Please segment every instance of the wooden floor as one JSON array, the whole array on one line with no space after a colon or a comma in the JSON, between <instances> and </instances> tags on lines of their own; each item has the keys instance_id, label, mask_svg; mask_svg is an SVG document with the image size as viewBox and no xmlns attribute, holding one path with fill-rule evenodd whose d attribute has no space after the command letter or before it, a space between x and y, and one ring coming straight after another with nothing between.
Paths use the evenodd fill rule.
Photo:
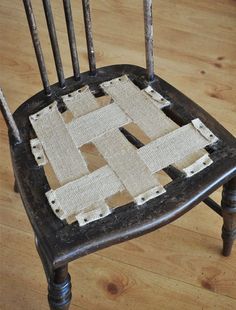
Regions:
<instances>
[{"instance_id":1,"label":"wooden floor","mask_svg":"<svg viewBox=\"0 0 236 310\"><path fill-rule=\"evenodd\" d=\"M73 297L71 309L108 310L200 309L236 309L236 245L230 258L221 257L221 219L204 205L201 204L182 218L160 230L142 237L98 252L83 258L70 264L70 271L73 282ZM159 75L198 103L218 120L230 131L236 134L236 88L236 2L232 0L154 0L155 51L156 71ZM13 177L9 153L7 133L2 117L0 115L0 150L1 270L1 289L0 310L35 310L48 309L46 295L47 287L41 264L34 246L34 237L19 196L12 191ZM21 0L0 0L1 58L1 72L0 83L13 111L25 100L41 89L41 85ZM142 0L92 0L93 9L95 46L98 66L116 63L132 63L144 66L142 10ZM53 5L65 70L67 76L72 74L69 55L61 1L53 0ZM40 33L47 60L50 81L55 82L56 78L40 0L33 0L40 26ZM86 53L80 1L73 0L74 14L82 71L87 70ZM219 203L221 190L212 195Z\"/></svg>"}]
</instances>

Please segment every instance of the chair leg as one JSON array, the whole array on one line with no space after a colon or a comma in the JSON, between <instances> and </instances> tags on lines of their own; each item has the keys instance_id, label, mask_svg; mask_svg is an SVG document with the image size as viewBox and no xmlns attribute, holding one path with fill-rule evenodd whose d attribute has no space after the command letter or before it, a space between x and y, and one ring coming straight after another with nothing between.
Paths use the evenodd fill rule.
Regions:
<instances>
[{"instance_id":1,"label":"chair leg","mask_svg":"<svg viewBox=\"0 0 236 310\"><path fill-rule=\"evenodd\" d=\"M51 310L68 310L69 308L72 296L71 291L71 280L70 276L68 272L68 265L63 266L54 270L50 262L47 261L43 251L40 243L36 237L35 242L37 250L41 259L44 269L48 284L48 299L49 305Z\"/></svg>"},{"instance_id":2,"label":"chair leg","mask_svg":"<svg viewBox=\"0 0 236 310\"><path fill-rule=\"evenodd\" d=\"M16 179L15 178L14 185L14 191L15 193L19 193L19 191Z\"/></svg>"},{"instance_id":3,"label":"chair leg","mask_svg":"<svg viewBox=\"0 0 236 310\"><path fill-rule=\"evenodd\" d=\"M224 256L230 256L234 241L236 238L236 177L234 177L234 178L224 185L223 189L221 205L222 206L223 224L222 230L223 248L223 252L222 252Z\"/></svg>"},{"instance_id":4,"label":"chair leg","mask_svg":"<svg viewBox=\"0 0 236 310\"><path fill-rule=\"evenodd\" d=\"M54 275L48 279L48 299L50 307L51 310L68 310L70 305L72 295L71 292L71 281L70 276L68 272L68 265L59 268L54 271Z\"/></svg>"}]
</instances>

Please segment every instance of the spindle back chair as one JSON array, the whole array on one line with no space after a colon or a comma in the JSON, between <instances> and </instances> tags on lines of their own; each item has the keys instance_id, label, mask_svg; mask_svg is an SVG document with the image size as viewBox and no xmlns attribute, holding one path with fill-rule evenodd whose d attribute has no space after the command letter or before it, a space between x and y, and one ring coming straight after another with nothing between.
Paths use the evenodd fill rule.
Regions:
<instances>
[{"instance_id":1,"label":"spindle back chair","mask_svg":"<svg viewBox=\"0 0 236 310\"><path fill-rule=\"evenodd\" d=\"M54 310L68 310L71 298L71 283L68 271L68 263L75 259L111 245L136 237L159 228L173 221L194 207L202 201L222 217L224 221L222 232L224 256L229 256L236 234L236 143L234 137L204 110L172 86L154 74L152 10L152 0L144 0L144 14L146 58L146 69L131 65L114 65L100 68L96 68L89 0L82 0L89 66L89 72L80 73L80 69L70 0L63 0L73 71L74 76L65 79L50 0L42 0L58 79L58 83L51 85L49 81L31 1L23 0L26 14L44 89L21 105L12 116L3 94L1 92L1 109L9 129L9 137L13 168L15 177L15 190L20 192L28 216L35 234L36 246L44 267L48 282L48 297L50 308ZM67 182L58 190L52 191L46 177L42 162L51 156L44 139L40 139L41 128L37 127L41 116L54 115L71 109L72 113L81 113L77 108L83 109L78 96L85 96L84 106L95 103L97 97L104 95L104 91L114 99L106 108L116 112L106 123L115 125L119 130L100 132L102 124L96 119L98 110L97 106L78 117L80 125L88 119L93 121L94 142L108 163L104 177L113 179L112 184L120 189L125 184L131 194L136 185L146 187L146 174L148 174L147 181L153 180L151 189L145 190L139 195L133 196L134 201L112 211L103 204L106 214L101 214L100 206L75 215L78 221L70 224L68 218L58 215L59 209L53 208L59 198L62 187L64 196L78 180L81 192L84 177ZM206 149L187 166L171 158L173 143L182 137L180 131L198 138L208 140L199 148ZM145 144L123 126L131 119L135 120L152 141ZM156 129L142 119L149 115L149 107L155 113L154 118L149 121L161 131L160 122L171 124L171 130L164 129L163 137L152 135L151 129ZM151 178L149 169L155 172L164 169L173 181L163 187ZM224 188L221 207L208 196L223 184ZM121 143L122 153L116 162L114 155L120 151L112 149L112 133ZM141 181L128 180L121 165L124 165L131 176L139 172ZM91 187L95 187L91 171L91 180L87 188L89 195L93 195ZM136 159L142 167L144 161L146 165L142 173L135 165ZM161 165L156 156L163 156L169 158ZM187 146L183 143L180 150L176 147L174 158ZM105 134L109 141L109 146L103 150ZM129 156L134 156L131 161L127 155L123 160L122 156L127 150ZM56 201L48 198L47 193L55 195ZM108 114L101 114L104 122ZM80 144L73 135L73 143ZM81 140L87 135L82 130ZM100 195L101 183L98 190L95 194ZM134 106L130 106L129 101L135 102ZM120 178L113 174L113 169ZM77 98L74 103L71 98ZM79 129L78 123L76 129L76 133ZM93 127L89 127L90 134ZM76 201L83 198L79 196ZM35 147L38 153L34 153Z\"/></svg>"}]
</instances>

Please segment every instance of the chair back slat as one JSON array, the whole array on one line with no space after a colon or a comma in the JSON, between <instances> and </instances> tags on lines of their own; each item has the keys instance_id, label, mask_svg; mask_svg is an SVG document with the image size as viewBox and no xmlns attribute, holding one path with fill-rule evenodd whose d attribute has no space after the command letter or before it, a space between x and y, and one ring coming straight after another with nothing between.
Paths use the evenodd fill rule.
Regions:
<instances>
[{"instance_id":1,"label":"chair back slat","mask_svg":"<svg viewBox=\"0 0 236 310\"><path fill-rule=\"evenodd\" d=\"M91 12L90 11L90 4L89 0L82 0L83 9L84 21L85 29L87 44L88 58L90 71L92 75L96 73L96 61L94 48L92 32Z\"/></svg>"},{"instance_id":2,"label":"chair back slat","mask_svg":"<svg viewBox=\"0 0 236 310\"><path fill-rule=\"evenodd\" d=\"M78 56L76 42L74 27L72 15L71 5L70 0L63 0L64 9L67 28L68 37L70 48L71 57L74 75L74 77L77 81L80 77L80 70Z\"/></svg>"},{"instance_id":3,"label":"chair back slat","mask_svg":"<svg viewBox=\"0 0 236 310\"><path fill-rule=\"evenodd\" d=\"M146 59L147 77L149 81L153 80L154 76L154 65L153 46L153 30L152 11L152 0L143 0L144 16L145 36L145 45Z\"/></svg>"},{"instance_id":4,"label":"chair back slat","mask_svg":"<svg viewBox=\"0 0 236 310\"><path fill-rule=\"evenodd\" d=\"M24 5L27 18L31 35L35 52L38 64L41 77L43 86L46 94L49 95L51 92L50 85L44 59L42 51L38 33L35 17L33 13L32 5L30 0L23 0Z\"/></svg>"},{"instance_id":5,"label":"chair back slat","mask_svg":"<svg viewBox=\"0 0 236 310\"><path fill-rule=\"evenodd\" d=\"M52 48L58 78L59 82L59 83L62 88L65 87L65 80L63 68L60 53L57 37L56 32L53 16L52 11L50 0L43 0L43 4L48 30Z\"/></svg>"}]
</instances>

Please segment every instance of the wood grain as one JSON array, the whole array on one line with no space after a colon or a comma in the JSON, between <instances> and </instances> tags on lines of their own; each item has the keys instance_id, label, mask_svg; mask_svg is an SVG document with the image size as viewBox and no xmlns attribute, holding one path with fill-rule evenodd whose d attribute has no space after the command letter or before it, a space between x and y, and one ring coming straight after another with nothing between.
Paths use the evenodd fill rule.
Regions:
<instances>
[{"instance_id":1,"label":"wood grain","mask_svg":"<svg viewBox=\"0 0 236 310\"><path fill-rule=\"evenodd\" d=\"M221 219L203 204L200 205L175 222L160 230L137 239L107 249L73 262L70 269L73 287L73 299L71 309L103 310L118 309L232 309L236 308L236 255L235 248L230 258L220 256L221 246L220 232L222 223ZM179 0L154 0L154 27L156 72L208 111L230 131L236 135L235 117L236 118L235 90L236 68L236 3L232 0ZM1 309L8 309L29 310L48 309L46 295L47 286L40 261L34 246L33 235L19 196L13 192L13 178L9 154L7 130L0 115L0 192L1 254ZM0 27L1 37L0 44L1 70L0 83L13 111L25 100L42 88L23 8L21 1L14 0L10 1L2 0L0 4ZM141 0L97 0L92 2L92 12L96 54L98 66L120 63L131 63L145 66ZM52 1L66 76L72 74L66 30L61 1ZM40 0L33 0L33 5L35 9L50 80L55 83L56 75ZM86 44L82 24L82 14L80 1L73 0L75 27L78 42L81 70L87 70ZM213 196L219 203L220 199L220 189Z\"/></svg>"}]
</instances>

